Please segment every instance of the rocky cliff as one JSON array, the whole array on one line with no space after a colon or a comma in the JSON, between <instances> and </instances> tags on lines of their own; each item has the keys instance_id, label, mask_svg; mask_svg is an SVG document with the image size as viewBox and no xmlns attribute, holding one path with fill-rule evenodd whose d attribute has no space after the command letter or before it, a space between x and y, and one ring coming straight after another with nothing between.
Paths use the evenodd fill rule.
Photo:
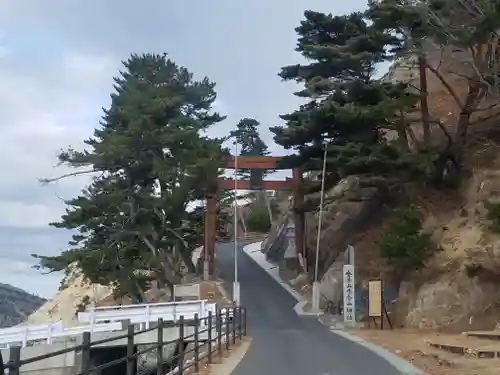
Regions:
<instances>
[{"instance_id":1,"label":"rocky cliff","mask_svg":"<svg viewBox=\"0 0 500 375\"><path fill-rule=\"evenodd\" d=\"M5 284L0 283L0 327L9 327L25 321L30 314L41 306L46 300L40 297L31 294L21 289Z\"/></svg>"},{"instance_id":2,"label":"rocky cliff","mask_svg":"<svg viewBox=\"0 0 500 375\"><path fill-rule=\"evenodd\" d=\"M424 270L406 275L406 279L400 286L391 284L390 272L378 255L375 242L385 225L381 203L372 191L364 191L365 200L356 202L334 199L357 187L357 179L353 177L343 181L327 193L320 244L320 255L321 293L323 301L338 301L341 297L341 255L347 245L354 245L357 281L359 293L358 300L360 310L366 307L365 292L368 280L383 279L387 295L387 303L391 305L394 322L400 326L424 328L437 328L447 331L494 329L500 320L500 235L491 231L485 203L492 200L500 200L500 148L494 139L500 139L494 118L490 123L485 123L471 129L466 162L467 175L460 189L453 193L430 192L421 196L419 203L425 214L424 229L431 234L433 239L443 250L432 259ZM467 83L461 76L466 75L470 65L467 53L441 47L428 43L427 56L432 66L439 69L442 76L462 101L467 93ZM453 135L460 109L440 78L428 71L429 102L431 115L444 124ZM415 58L402 58L392 66L385 78L391 81L406 81L418 89L418 73ZM312 213L307 216L306 224L308 259L314 260L317 233L318 213ZM414 128L417 136L422 135L418 123ZM480 273L471 273L470 269L482 269ZM439 129L435 129L435 136L443 135ZM481 111L482 116L489 115Z\"/></svg>"}]
</instances>

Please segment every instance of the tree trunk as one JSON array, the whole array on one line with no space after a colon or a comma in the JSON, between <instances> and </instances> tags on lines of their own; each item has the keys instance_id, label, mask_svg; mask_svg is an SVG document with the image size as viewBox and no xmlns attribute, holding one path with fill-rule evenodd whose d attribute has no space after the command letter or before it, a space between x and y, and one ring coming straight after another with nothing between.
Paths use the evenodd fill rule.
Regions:
<instances>
[{"instance_id":1,"label":"tree trunk","mask_svg":"<svg viewBox=\"0 0 500 375\"><path fill-rule=\"evenodd\" d=\"M476 108L478 104L478 100L480 93L480 89L479 84L471 84L468 94L462 109L461 110L458 121L457 126L455 144L455 154L456 160L459 166L462 167L463 161L463 155L468 143L468 129L470 122L470 118L472 114Z\"/></svg>"},{"instance_id":2,"label":"tree trunk","mask_svg":"<svg viewBox=\"0 0 500 375\"><path fill-rule=\"evenodd\" d=\"M139 304L148 302L148 300L145 293L140 286L138 281L136 280L134 276L131 277L134 277L133 283L133 287L135 290L131 294L131 298L133 302Z\"/></svg>"},{"instance_id":3,"label":"tree trunk","mask_svg":"<svg viewBox=\"0 0 500 375\"><path fill-rule=\"evenodd\" d=\"M419 71L420 89L420 109L423 126L424 150L429 149L430 145L431 138L430 133L430 117L428 103L428 90L427 86L426 63L426 54L421 53L418 58Z\"/></svg>"},{"instance_id":4,"label":"tree trunk","mask_svg":"<svg viewBox=\"0 0 500 375\"><path fill-rule=\"evenodd\" d=\"M398 135L398 138L400 146L402 151L406 152L410 152L410 147L408 142L407 129L406 130L403 123L403 126L397 128L396 131Z\"/></svg>"},{"instance_id":5,"label":"tree trunk","mask_svg":"<svg viewBox=\"0 0 500 375\"><path fill-rule=\"evenodd\" d=\"M273 220L273 216L272 209L269 198L266 190L265 192L264 190L260 192L263 194L263 197L268 211L269 219L272 226Z\"/></svg>"},{"instance_id":6,"label":"tree trunk","mask_svg":"<svg viewBox=\"0 0 500 375\"><path fill-rule=\"evenodd\" d=\"M163 274L164 280L167 284L174 285L180 283L181 280L175 273L172 269L172 265L168 258L168 255L164 249L157 249L144 235L139 235L141 239L151 251L153 255L157 255L159 257Z\"/></svg>"},{"instance_id":7,"label":"tree trunk","mask_svg":"<svg viewBox=\"0 0 500 375\"><path fill-rule=\"evenodd\" d=\"M136 293L135 295L134 293L133 299L133 303L136 304L141 304L145 302L145 301L140 293Z\"/></svg>"},{"instance_id":8,"label":"tree trunk","mask_svg":"<svg viewBox=\"0 0 500 375\"><path fill-rule=\"evenodd\" d=\"M176 274L172 268L171 262L168 259L168 255L164 253L166 252L165 251L161 251L163 276L164 277L167 284L168 285L175 285L180 283L181 282L181 278L177 275Z\"/></svg>"},{"instance_id":9,"label":"tree trunk","mask_svg":"<svg viewBox=\"0 0 500 375\"><path fill-rule=\"evenodd\" d=\"M184 245L180 243L179 239L176 243L176 250L179 254L189 273L196 273L196 267L191 258L192 252L187 248L183 246Z\"/></svg>"}]
</instances>

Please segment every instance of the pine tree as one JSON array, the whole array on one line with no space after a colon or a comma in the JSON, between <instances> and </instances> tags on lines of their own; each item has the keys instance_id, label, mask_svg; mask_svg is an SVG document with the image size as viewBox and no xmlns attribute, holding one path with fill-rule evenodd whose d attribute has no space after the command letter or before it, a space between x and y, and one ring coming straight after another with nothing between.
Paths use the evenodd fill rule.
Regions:
<instances>
[{"instance_id":1,"label":"pine tree","mask_svg":"<svg viewBox=\"0 0 500 375\"><path fill-rule=\"evenodd\" d=\"M148 54L131 56L124 64L124 70L115 80L115 93L111 94L112 104L105 112L100 128L96 129L92 138L86 141L89 150L81 152L70 149L60 154L59 161L73 167L89 166L91 171L99 173L88 188L79 196L67 202L67 212L54 227L76 230L69 250L56 257L37 256L40 260L40 266L52 271L61 270L76 262L90 281L114 286L118 294L130 296L138 301L142 301L150 280L156 279L172 288L184 273L184 268L194 272L191 256L192 249L201 243L203 232L197 217L189 212L188 205L194 201L216 193L220 159L229 151L221 149L222 139L209 139L200 132L224 119L211 109L216 96L213 83L206 78L200 81L193 80L193 76L186 68L178 66L164 55Z\"/></svg>"},{"instance_id":2,"label":"pine tree","mask_svg":"<svg viewBox=\"0 0 500 375\"><path fill-rule=\"evenodd\" d=\"M452 125L447 118L447 124L443 124L440 118L432 117L425 107L425 100L421 101L423 127L437 126L444 135L445 142L441 145L433 167L435 178L456 185L462 167L469 140L469 128L487 120L497 117L500 113L498 102L500 87L497 58L500 54L500 47L498 43L500 20L500 7L498 2L465 0L436 0L422 1L400 0L385 0L380 2L371 1L366 15L374 22L374 27L384 32L390 32L401 40L402 52L407 56L417 56L420 76L420 93L423 99L427 95L425 85L427 75L440 82L447 93L455 103L459 114ZM437 51L436 56L441 55L441 61L431 62L426 53L429 49ZM460 76L460 86L467 85L466 90L461 90L450 80Z\"/></svg>"},{"instance_id":3,"label":"pine tree","mask_svg":"<svg viewBox=\"0 0 500 375\"><path fill-rule=\"evenodd\" d=\"M250 118L242 118L236 126L236 129L230 132L230 137L235 139L239 148L239 156L264 156L269 155L268 147L261 137L258 129L260 124L257 120ZM245 178L250 178L250 169L238 168L238 174ZM263 171L263 176L268 172Z\"/></svg>"},{"instance_id":4,"label":"pine tree","mask_svg":"<svg viewBox=\"0 0 500 375\"><path fill-rule=\"evenodd\" d=\"M295 150L299 154L285 159L284 163L289 167L300 165L306 170L321 170L324 150L328 151L326 188L351 175L361 176L363 184L382 186L386 188L411 177L420 171L416 167L406 139L407 124L404 120L404 114L413 110L417 98L407 93L405 84L392 84L376 78L377 68L381 63L392 59L396 50L400 47L400 40L390 33L372 28L362 13L336 16L306 10L304 19L296 30L299 36L296 50L307 60L307 64L297 64L282 68L279 76L286 81L293 80L304 85L304 89L294 95L309 100L297 110L280 117L287 122L285 126L271 129L275 134L275 142L286 148ZM388 141L387 130L399 134L406 142Z\"/></svg>"},{"instance_id":5,"label":"pine tree","mask_svg":"<svg viewBox=\"0 0 500 375\"><path fill-rule=\"evenodd\" d=\"M230 137L235 138L235 142L241 147L239 151L239 156L264 156L269 155L268 147L261 137L258 129L260 124L257 120L250 118L244 118L239 121L235 130L231 131ZM253 206L266 207L269 221L273 220L272 204L270 201L266 191L258 190L242 196L242 198L248 198L254 201ZM252 169L238 168L237 174L245 179L250 179L252 185L262 187L264 178L272 171L263 169Z\"/></svg>"}]
</instances>

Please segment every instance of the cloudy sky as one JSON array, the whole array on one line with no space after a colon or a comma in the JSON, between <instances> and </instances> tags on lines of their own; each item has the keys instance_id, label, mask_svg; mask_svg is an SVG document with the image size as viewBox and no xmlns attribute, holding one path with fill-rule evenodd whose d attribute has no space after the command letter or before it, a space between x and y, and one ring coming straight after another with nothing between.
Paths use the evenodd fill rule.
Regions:
<instances>
[{"instance_id":1,"label":"cloudy sky","mask_svg":"<svg viewBox=\"0 0 500 375\"><path fill-rule=\"evenodd\" d=\"M278 114L293 110L299 102L292 95L293 85L282 83L277 76L280 67L301 61L294 49L296 42L295 28L299 23L306 8L335 14L360 9L366 1L298 0L155 0L141 1L121 0L0 0L0 124L2 128L0 154L0 262L0 282L11 284L46 297L55 293L60 279L60 275L43 275L31 268L34 263L30 253L55 254L64 249L69 237L69 232L48 228L47 223L58 219L64 208L62 201L75 195L85 184L85 178L72 178L48 187L39 185L37 178L62 174L64 170L55 167L57 151L70 145L78 147L97 124L103 107L107 107L113 77L130 53L166 52L178 63L187 67L199 77L206 76L217 82L218 110L228 115L228 119L212 131L214 135L225 135L241 117L255 117L261 122L264 137L271 142L267 127L279 124ZM284 152L273 144L272 152L278 155Z\"/></svg>"}]
</instances>

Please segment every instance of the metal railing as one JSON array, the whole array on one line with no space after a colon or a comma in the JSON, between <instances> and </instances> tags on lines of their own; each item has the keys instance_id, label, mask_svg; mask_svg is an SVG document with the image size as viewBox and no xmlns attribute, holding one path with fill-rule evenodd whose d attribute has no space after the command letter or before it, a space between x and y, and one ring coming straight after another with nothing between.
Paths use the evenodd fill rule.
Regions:
<instances>
[{"instance_id":1,"label":"metal railing","mask_svg":"<svg viewBox=\"0 0 500 375\"><path fill-rule=\"evenodd\" d=\"M215 356L221 356L247 334L247 316L245 307L233 307L222 310L216 310L215 315L211 310L205 318L199 318L197 313L191 320L185 320L183 315L177 322L165 322L160 318L155 327L137 330L133 324L129 324L126 333L108 338L93 341L90 332L83 332L82 337L82 344L29 358L21 359L21 347L13 347L9 349L9 360L5 365L9 375L18 375L23 372L23 366L70 353L78 353L81 359L75 370L77 375L86 375L97 374L106 369L120 365L126 368L125 375L142 375L146 374L169 375L183 375L199 371L202 366L212 364ZM95 366L90 352L97 347L101 348L105 345L116 346L121 344L112 344L118 340L126 340L126 355ZM148 353L156 353L156 365L152 367L142 371L137 367L139 357ZM156 338L155 342L145 344L136 342L135 338L139 335L156 330ZM166 328L177 330L177 338L169 341L164 341L164 332ZM176 349L172 356L165 358L164 347L175 345ZM138 345L149 347L139 350Z\"/></svg>"},{"instance_id":2,"label":"metal railing","mask_svg":"<svg viewBox=\"0 0 500 375\"><path fill-rule=\"evenodd\" d=\"M55 338L77 336L87 331L94 332L111 332L123 329L121 322L126 320L134 324L142 324L144 328L149 328L151 322L156 322L160 317L165 321L177 321L182 314L185 319L193 319L195 314L201 319L206 317L209 311L215 312L217 303L206 300L197 300L195 301L183 301L128 305L123 305L96 307L90 307L86 311L78 313L78 321L88 325L73 327L64 327L62 321L47 324L35 325L26 325L0 329L0 347L9 347L21 343L24 348L31 342L44 340L48 345L52 343Z\"/></svg>"},{"instance_id":3,"label":"metal railing","mask_svg":"<svg viewBox=\"0 0 500 375\"><path fill-rule=\"evenodd\" d=\"M159 318L166 320L177 321L181 314L186 319L193 319L196 313L200 319L206 317L209 311L215 312L217 303L206 300L197 300L195 301L187 301L165 302L145 304L120 305L110 306L94 307L78 313L78 321L88 323L92 326L96 323L130 320L131 323L145 323L145 328L149 328L150 321L155 321Z\"/></svg>"}]
</instances>

